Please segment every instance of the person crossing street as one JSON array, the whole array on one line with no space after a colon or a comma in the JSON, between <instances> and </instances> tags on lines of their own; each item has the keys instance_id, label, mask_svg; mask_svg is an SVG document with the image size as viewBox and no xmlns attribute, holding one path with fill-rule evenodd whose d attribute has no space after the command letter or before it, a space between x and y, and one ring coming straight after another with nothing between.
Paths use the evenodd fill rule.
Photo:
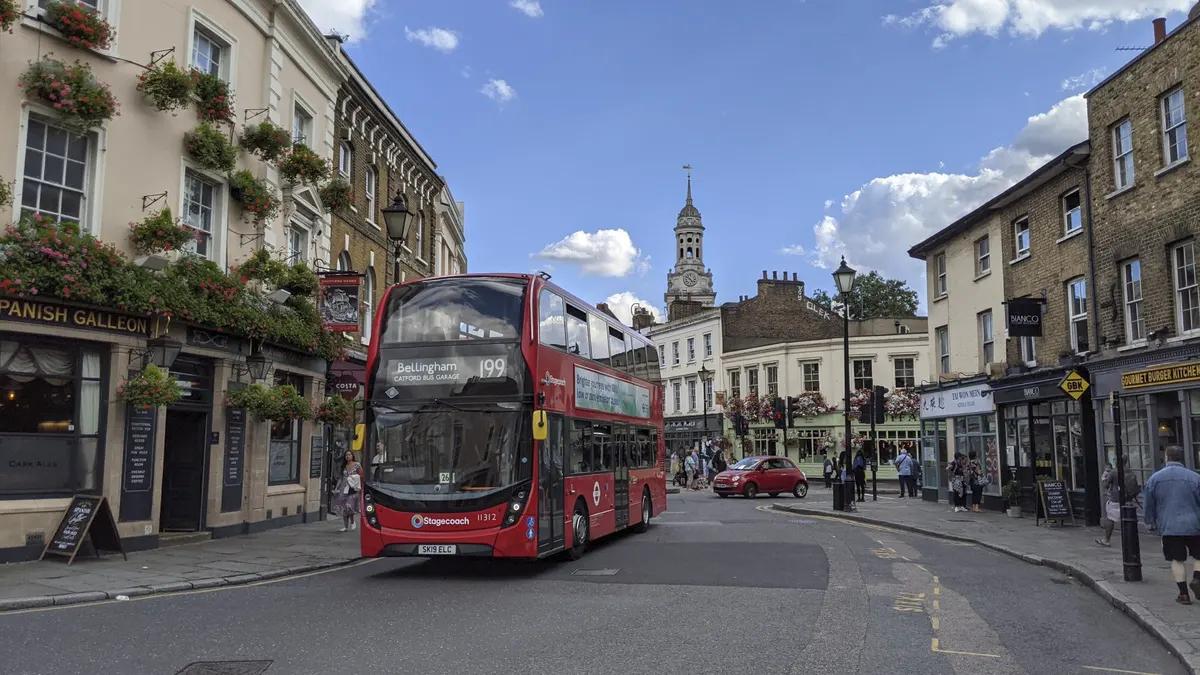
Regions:
<instances>
[{"instance_id":1,"label":"person crossing street","mask_svg":"<svg viewBox=\"0 0 1200 675\"><path fill-rule=\"evenodd\" d=\"M1172 445L1165 450L1166 464L1148 479L1143 489L1145 523L1160 533L1164 558L1170 562L1172 576L1178 587L1177 604L1192 605L1185 563L1189 555L1193 559L1190 589L1200 599L1200 475L1183 465L1184 454L1181 447Z\"/></svg>"}]
</instances>

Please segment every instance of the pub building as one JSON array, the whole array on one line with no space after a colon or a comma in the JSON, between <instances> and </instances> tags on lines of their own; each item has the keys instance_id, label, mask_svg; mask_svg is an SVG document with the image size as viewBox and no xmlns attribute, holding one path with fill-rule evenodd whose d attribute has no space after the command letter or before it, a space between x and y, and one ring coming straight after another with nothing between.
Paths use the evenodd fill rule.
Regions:
<instances>
[{"instance_id":1,"label":"pub building","mask_svg":"<svg viewBox=\"0 0 1200 675\"><path fill-rule=\"evenodd\" d=\"M38 559L74 494L101 495L108 500L126 551L153 548L168 542L240 534L319 518L325 438L312 421L262 422L224 405L227 391L260 377L267 382L292 384L312 402L325 392L326 361L279 346L251 344L245 339L165 320L57 301L0 297L0 562ZM179 401L166 408L139 410L123 404L117 390L124 379L150 362L164 364L184 392Z\"/></svg>"},{"instance_id":2,"label":"pub building","mask_svg":"<svg viewBox=\"0 0 1200 675\"><path fill-rule=\"evenodd\" d=\"M918 390L921 398L919 458L921 473L922 499L929 501L950 500L947 467L956 452L967 455L974 450L991 481L984 489L983 507L988 508L1002 508L999 498L1002 475L997 448L995 403L986 377L976 376L921 386Z\"/></svg>"}]
</instances>

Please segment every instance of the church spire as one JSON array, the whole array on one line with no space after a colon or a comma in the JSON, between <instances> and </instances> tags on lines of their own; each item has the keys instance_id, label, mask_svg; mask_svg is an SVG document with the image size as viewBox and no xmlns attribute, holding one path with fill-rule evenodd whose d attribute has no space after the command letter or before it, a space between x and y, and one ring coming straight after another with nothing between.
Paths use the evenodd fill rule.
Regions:
<instances>
[{"instance_id":1,"label":"church spire","mask_svg":"<svg viewBox=\"0 0 1200 675\"><path fill-rule=\"evenodd\" d=\"M702 227L699 222L701 215L694 205L693 200L691 186L691 171L693 167L689 164L685 164L682 168L687 172L687 188L685 205L679 213L679 219L676 227L685 226L684 218L694 218L696 223L686 223L689 225Z\"/></svg>"},{"instance_id":2,"label":"church spire","mask_svg":"<svg viewBox=\"0 0 1200 675\"><path fill-rule=\"evenodd\" d=\"M691 178L691 171L692 167L689 163L682 166L687 171L687 186L686 205L692 205Z\"/></svg>"}]
</instances>

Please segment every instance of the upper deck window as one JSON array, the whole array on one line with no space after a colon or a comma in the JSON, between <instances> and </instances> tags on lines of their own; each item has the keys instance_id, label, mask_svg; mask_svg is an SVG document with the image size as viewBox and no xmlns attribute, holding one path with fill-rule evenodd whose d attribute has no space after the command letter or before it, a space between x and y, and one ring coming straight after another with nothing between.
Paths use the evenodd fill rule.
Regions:
<instances>
[{"instance_id":1,"label":"upper deck window","mask_svg":"<svg viewBox=\"0 0 1200 675\"><path fill-rule=\"evenodd\" d=\"M456 278L424 282L400 288L389 298L383 338L384 343L429 342L494 339L515 340L520 336L525 285L519 281L481 278Z\"/></svg>"}]
</instances>

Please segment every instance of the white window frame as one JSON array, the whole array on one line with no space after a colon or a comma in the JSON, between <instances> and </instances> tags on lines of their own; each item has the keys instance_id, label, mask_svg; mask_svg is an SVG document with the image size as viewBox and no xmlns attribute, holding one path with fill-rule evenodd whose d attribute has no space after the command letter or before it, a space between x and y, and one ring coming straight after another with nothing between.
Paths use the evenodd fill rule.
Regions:
<instances>
[{"instance_id":1,"label":"white window frame","mask_svg":"<svg viewBox=\"0 0 1200 675\"><path fill-rule=\"evenodd\" d=\"M338 173L349 182L352 182L353 162L353 157L354 151L349 141L342 140L338 146Z\"/></svg>"},{"instance_id":2,"label":"white window frame","mask_svg":"<svg viewBox=\"0 0 1200 675\"><path fill-rule=\"evenodd\" d=\"M217 248L217 233L222 211L226 208L223 202L223 183L208 174L200 172L192 168L188 168L184 170L183 189L181 197L183 206L180 211L180 223L194 232L207 234L207 252L203 254L193 248L184 249L195 255L210 260L216 260ZM193 178L201 183L209 185L212 189L212 202L209 206L199 205L200 209L207 208L210 213L209 229L206 231L189 223L187 219L190 214L190 210L187 206L190 200L189 178Z\"/></svg>"},{"instance_id":3,"label":"white window frame","mask_svg":"<svg viewBox=\"0 0 1200 675\"><path fill-rule=\"evenodd\" d=\"M687 361L689 364L694 363L696 359L695 346L695 337L689 337L686 339Z\"/></svg>"},{"instance_id":4,"label":"white window frame","mask_svg":"<svg viewBox=\"0 0 1200 675\"><path fill-rule=\"evenodd\" d=\"M712 357L713 353L712 334L706 332L703 336L703 341L704 357L707 358Z\"/></svg>"},{"instance_id":5,"label":"white window frame","mask_svg":"<svg viewBox=\"0 0 1200 675\"><path fill-rule=\"evenodd\" d=\"M995 361L995 341L994 320L992 310L988 309L977 314L977 326L979 341L981 371L986 370L987 366Z\"/></svg>"},{"instance_id":6,"label":"white window frame","mask_svg":"<svg viewBox=\"0 0 1200 675\"><path fill-rule=\"evenodd\" d=\"M1077 188L1065 193L1060 200L1063 223L1063 227L1064 237L1073 235L1082 232L1084 226L1082 215L1082 192ZM1068 210L1066 203L1067 198L1073 195L1080 199L1078 204L1074 209ZM1078 225L1072 229L1070 215L1073 211L1078 217Z\"/></svg>"},{"instance_id":7,"label":"white window frame","mask_svg":"<svg viewBox=\"0 0 1200 675\"><path fill-rule=\"evenodd\" d=\"M937 351L938 361L939 375L947 375L950 373L951 361L949 331L948 324L935 328L935 347Z\"/></svg>"},{"instance_id":8,"label":"white window frame","mask_svg":"<svg viewBox=\"0 0 1200 675\"><path fill-rule=\"evenodd\" d=\"M1133 185L1136 179L1132 135L1133 131L1131 119L1127 117L1114 124L1111 129L1112 156L1113 166L1113 183L1115 191L1119 191L1127 189ZM1127 170L1125 179L1122 183L1121 176L1123 166ZM1127 135L1123 135L1121 130L1127 126L1129 131ZM1127 139L1127 143L1123 143L1122 138Z\"/></svg>"},{"instance_id":9,"label":"white window frame","mask_svg":"<svg viewBox=\"0 0 1200 675\"><path fill-rule=\"evenodd\" d=\"M109 47L102 50L92 50L100 54L113 55L117 52L117 42L121 34L118 24L122 0L91 0L96 4L92 8L100 15L114 28ZM17 9L25 11L20 21L27 26L57 36L61 36L60 32L52 28L42 20L45 15L44 0L17 0ZM88 0L82 0L82 4L88 5Z\"/></svg>"},{"instance_id":10,"label":"white window frame","mask_svg":"<svg viewBox=\"0 0 1200 675\"><path fill-rule=\"evenodd\" d=\"M301 220L295 219L291 219L288 223L285 233L288 256L288 264L294 265L300 262L308 263L308 256L311 246L312 228ZM293 232L301 233L303 239L300 251L295 250L293 246Z\"/></svg>"},{"instance_id":11,"label":"white window frame","mask_svg":"<svg viewBox=\"0 0 1200 675\"><path fill-rule=\"evenodd\" d=\"M316 115L314 109L298 94L294 92L292 104L291 130L293 143L301 143L312 149L316 131ZM302 112L307 118L307 129L301 128L297 130L297 111ZM296 133L301 130L305 133Z\"/></svg>"},{"instance_id":12,"label":"white window frame","mask_svg":"<svg viewBox=\"0 0 1200 675\"><path fill-rule=\"evenodd\" d=\"M214 192L214 218L211 244L215 254L208 258L222 268L226 268L227 252L227 237L230 205L228 186L223 176L204 169L186 158L181 158L177 207L181 220L186 215L187 171L191 171L218 185L218 190Z\"/></svg>"},{"instance_id":13,"label":"white window frame","mask_svg":"<svg viewBox=\"0 0 1200 675\"><path fill-rule=\"evenodd\" d=\"M1023 336L1019 338L1019 356L1022 362L1028 367L1035 367L1037 364L1037 357L1036 338L1033 336Z\"/></svg>"},{"instance_id":14,"label":"white window frame","mask_svg":"<svg viewBox=\"0 0 1200 675\"><path fill-rule=\"evenodd\" d=\"M415 256L419 261L424 262L423 255L424 218L422 213L418 211L414 215L414 221L413 226L415 233L414 250Z\"/></svg>"},{"instance_id":15,"label":"white window frame","mask_svg":"<svg viewBox=\"0 0 1200 675\"><path fill-rule=\"evenodd\" d=\"M779 384L778 379L779 371L778 364L773 363L764 365L767 396L779 396Z\"/></svg>"},{"instance_id":16,"label":"white window frame","mask_svg":"<svg viewBox=\"0 0 1200 675\"><path fill-rule=\"evenodd\" d=\"M1014 259L1018 260L1028 256L1031 252L1031 226L1028 216L1023 216L1013 221L1013 234L1014 250L1016 254ZM1022 237L1024 240L1024 247L1022 247Z\"/></svg>"},{"instance_id":17,"label":"white window frame","mask_svg":"<svg viewBox=\"0 0 1200 675\"><path fill-rule=\"evenodd\" d=\"M947 263L946 254L944 251L936 254L934 258L935 280L935 299L943 297L948 294L947 274Z\"/></svg>"},{"instance_id":18,"label":"white window frame","mask_svg":"<svg viewBox=\"0 0 1200 675\"><path fill-rule=\"evenodd\" d=\"M1188 160L1190 155L1187 142L1186 98L1183 92L1183 87L1179 86L1165 93L1160 99L1160 107L1163 141L1164 167L1170 167ZM1178 108L1179 118L1175 123L1171 123L1171 98L1178 96L1179 104ZM1175 146L1179 146L1180 155L1176 159L1171 159L1171 151ZM1171 143L1173 135L1175 142Z\"/></svg>"},{"instance_id":19,"label":"white window frame","mask_svg":"<svg viewBox=\"0 0 1200 675\"><path fill-rule=\"evenodd\" d=\"M679 341L672 341L672 366L676 366L680 365L680 356Z\"/></svg>"},{"instance_id":20,"label":"white window frame","mask_svg":"<svg viewBox=\"0 0 1200 675\"><path fill-rule=\"evenodd\" d=\"M703 408L702 412L707 413L707 411L713 407L713 388L714 384L711 377L703 381L702 393L703 399Z\"/></svg>"},{"instance_id":21,"label":"white window frame","mask_svg":"<svg viewBox=\"0 0 1200 675\"><path fill-rule=\"evenodd\" d=\"M760 391L759 382L759 372L757 367L749 367L745 369L746 375L746 384L748 396L750 394L758 395Z\"/></svg>"},{"instance_id":22,"label":"white window frame","mask_svg":"<svg viewBox=\"0 0 1200 675\"><path fill-rule=\"evenodd\" d=\"M1087 280L1083 277L1077 277L1066 282L1067 313L1070 343L1072 351L1077 354L1087 353L1080 350L1078 326L1081 321L1086 331L1088 316ZM1082 298L1076 297L1076 289L1081 283L1084 293ZM1075 304L1082 300L1083 308L1082 312L1076 312ZM1088 347L1090 349L1090 334Z\"/></svg>"},{"instance_id":23,"label":"white window frame","mask_svg":"<svg viewBox=\"0 0 1200 675\"><path fill-rule=\"evenodd\" d=\"M869 389L873 389L874 385L874 376L873 359L867 358L857 358L852 360L851 367L852 389L856 390L865 388ZM866 370L870 372L864 377L860 377L857 371L859 364L866 364ZM859 380L863 379L869 380L869 384L865 387L859 387Z\"/></svg>"},{"instance_id":24,"label":"white window frame","mask_svg":"<svg viewBox=\"0 0 1200 675\"><path fill-rule=\"evenodd\" d=\"M895 388L913 388L916 384L916 357L907 356L905 357L897 357L893 359L893 367L894 375L893 380ZM901 382L901 371L906 371L906 382L911 382L907 384ZM901 368L901 364L907 364L907 368Z\"/></svg>"},{"instance_id":25,"label":"white window frame","mask_svg":"<svg viewBox=\"0 0 1200 675\"><path fill-rule=\"evenodd\" d=\"M1200 320L1190 329L1185 328L1184 319L1183 297L1185 293L1190 293L1195 299L1190 303L1194 306L1200 304L1200 289L1198 285L1195 249L1195 240L1189 240L1171 247L1171 270L1177 331L1178 335L1193 335L1200 331ZM1181 253L1186 251L1190 256L1190 264L1185 260L1185 266L1191 268L1192 279L1190 284L1184 286L1180 278L1181 269L1179 263Z\"/></svg>"},{"instance_id":26,"label":"white window frame","mask_svg":"<svg viewBox=\"0 0 1200 675\"><path fill-rule=\"evenodd\" d=\"M696 378L687 378L686 382L687 386L688 406L688 410L692 412L696 411L697 393L697 388L696 386L697 382Z\"/></svg>"},{"instance_id":27,"label":"white window frame","mask_svg":"<svg viewBox=\"0 0 1200 675\"><path fill-rule=\"evenodd\" d=\"M975 240L974 244L975 262L975 273L976 277L981 277L991 272L990 263L990 239L987 234Z\"/></svg>"},{"instance_id":28,"label":"white window frame","mask_svg":"<svg viewBox=\"0 0 1200 675\"><path fill-rule=\"evenodd\" d=\"M1126 344L1137 344L1146 341L1145 318L1143 308L1143 294L1142 269L1140 258L1134 258L1121 263L1122 306L1125 328ZM1136 267L1136 279L1132 277Z\"/></svg>"},{"instance_id":29,"label":"white window frame","mask_svg":"<svg viewBox=\"0 0 1200 675\"><path fill-rule=\"evenodd\" d=\"M740 371L736 369L727 369L727 377L729 384L729 392L731 398L740 398L741 394L741 386Z\"/></svg>"},{"instance_id":30,"label":"white window frame","mask_svg":"<svg viewBox=\"0 0 1200 675\"><path fill-rule=\"evenodd\" d=\"M367 268L363 278L363 293L361 313L362 320L360 330L360 342L365 345L369 345L373 334L373 326L375 302L374 297L376 282L375 267L372 265Z\"/></svg>"},{"instance_id":31,"label":"white window frame","mask_svg":"<svg viewBox=\"0 0 1200 675\"><path fill-rule=\"evenodd\" d=\"M366 201L366 209L365 220L374 227L379 228L376 222L376 194L378 183L378 175L374 166L367 166L364 173L364 193ZM447 265L443 262L442 267L443 274L446 270Z\"/></svg>"},{"instance_id":32,"label":"white window frame","mask_svg":"<svg viewBox=\"0 0 1200 675\"><path fill-rule=\"evenodd\" d=\"M801 365L801 382L802 390L806 392L820 392L821 387L820 374L820 363L815 361L810 362L803 362Z\"/></svg>"},{"instance_id":33,"label":"white window frame","mask_svg":"<svg viewBox=\"0 0 1200 675\"><path fill-rule=\"evenodd\" d=\"M232 94L236 88L237 60L237 41L233 34L225 30L216 22L206 15L192 7L190 11L190 17L186 48L186 61L188 69L193 67L193 52L195 45L195 37L197 29L209 34L210 39L214 38L219 41L224 43L224 51L219 69L218 77L227 83Z\"/></svg>"},{"instance_id":34,"label":"white window frame","mask_svg":"<svg viewBox=\"0 0 1200 675\"><path fill-rule=\"evenodd\" d=\"M100 203L102 196L102 185L103 168L101 161L104 151L104 129L103 127L84 133L88 145L86 154L79 222L80 231L100 236ZM22 211L22 199L25 177L25 165L30 118L35 118L39 123L72 133L56 121L57 115L49 108L28 102L23 105L17 139L17 164L12 199L12 222L19 221Z\"/></svg>"},{"instance_id":35,"label":"white window frame","mask_svg":"<svg viewBox=\"0 0 1200 675\"><path fill-rule=\"evenodd\" d=\"M660 369L666 368L667 352L666 345L664 344L658 346L657 351L660 358Z\"/></svg>"},{"instance_id":36,"label":"white window frame","mask_svg":"<svg viewBox=\"0 0 1200 675\"><path fill-rule=\"evenodd\" d=\"M680 380L672 381L672 390L673 408L674 412L678 413L682 411L681 404L681 390L682 386Z\"/></svg>"}]
</instances>

